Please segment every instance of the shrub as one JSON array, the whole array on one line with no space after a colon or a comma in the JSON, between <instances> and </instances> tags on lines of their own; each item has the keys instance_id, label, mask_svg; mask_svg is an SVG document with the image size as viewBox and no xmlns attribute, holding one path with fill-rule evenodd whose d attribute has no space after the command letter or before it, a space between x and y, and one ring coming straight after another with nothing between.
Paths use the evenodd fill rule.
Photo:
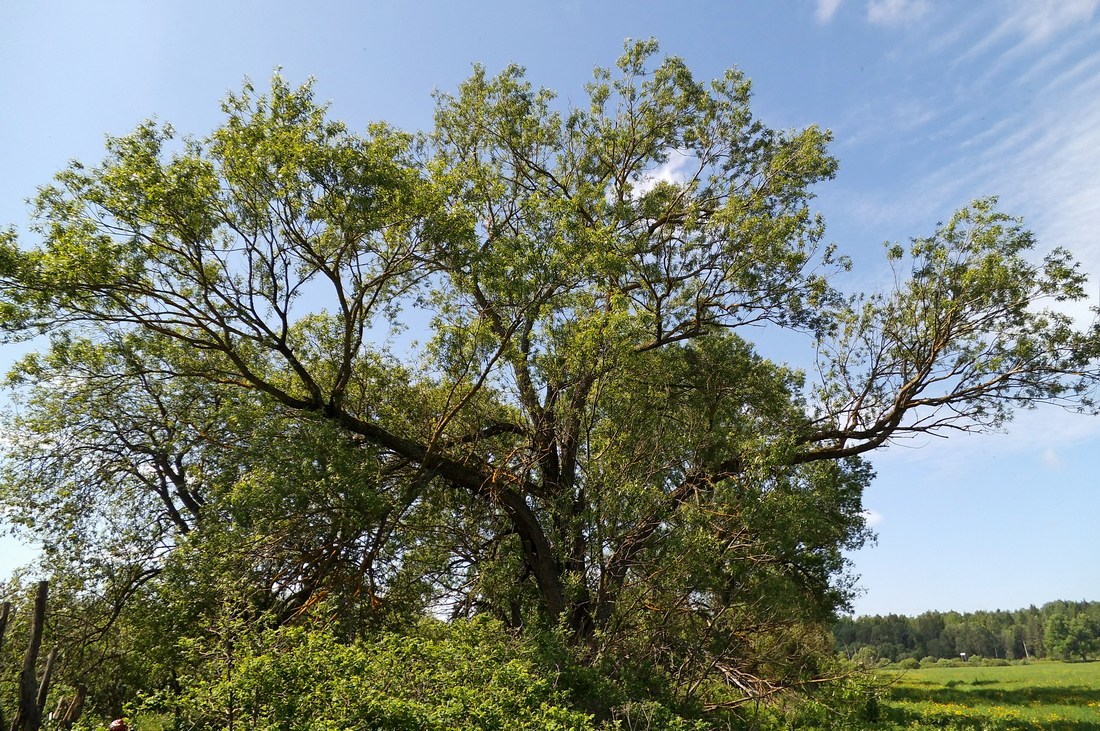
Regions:
<instances>
[{"instance_id":1,"label":"shrub","mask_svg":"<svg viewBox=\"0 0 1100 731\"><path fill-rule=\"evenodd\" d=\"M777 705L761 708L758 716L755 711L751 719L743 719L743 725L729 724L715 724L709 728L717 729L738 728L749 728L761 731L785 731L789 729L814 729L821 731L828 729L848 729L865 728L867 723L877 723L883 714L879 699L886 696L891 681L872 673L855 672L835 682L817 686L815 692L804 698L804 702L781 707ZM631 728L644 729L655 727L622 725L617 731L627 731Z\"/></svg>"},{"instance_id":2,"label":"shrub","mask_svg":"<svg viewBox=\"0 0 1100 731\"><path fill-rule=\"evenodd\" d=\"M875 667L879 659L873 647L869 646L863 646L853 655L852 660L858 665L865 668L871 668Z\"/></svg>"},{"instance_id":3,"label":"shrub","mask_svg":"<svg viewBox=\"0 0 1100 731\"><path fill-rule=\"evenodd\" d=\"M594 731L597 727L591 716L570 708L568 694L557 686L557 669L543 667L498 624L488 621L446 623L428 622L411 635L384 634L368 642L340 643L327 629L285 628L264 632L240 650L229 667L210 662L196 663L194 676L181 678L182 692L151 699L149 709L178 707L184 726L198 730L228 727L229 723L254 731L273 731L293 728L314 731L342 728L367 728L387 731L545 729L561 731Z\"/></svg>"},{"instance_id":4,"label":"shrub","mask_svg":"<svg viewBox=\"0 0 1100 731\"><path fill-rule=\"evenodd\" d=\"M831 674L839 680L806 688L783 703L710 712L704 721L701 708L686 708L674 701L674 684L656 667L646 674L635 668L619 666L617 671L578 663L553 631L516 637L495 620L481 619L445 623L429 620L401 632L381 632L365 640L341 641L327 626L294 626L269 629L242 626L207 643L191 642L187 649L192 669L178 677L178 691L157 693L132 711L146 731L165 731L170 728L209 731L233 727L255 731L333 731L341 729L370 729L380 731L628 731L702 731L713 728L741 728L747 723L762 731L792 728L850 728L879 717L878 698L883 689L874 674L848 673L838 665Z\"/></svg>"},{"instance_id":5,"label":"shrub","mask_svg":"<svg viewBox=\"0 0 1100 731\"><path fill-rule=\"evenodd\" d=\"M921 663L917 660L913 658L905 658L897 663L897 667L901 669L918 669L921 667Z\"/></svg>"}]
</instances>

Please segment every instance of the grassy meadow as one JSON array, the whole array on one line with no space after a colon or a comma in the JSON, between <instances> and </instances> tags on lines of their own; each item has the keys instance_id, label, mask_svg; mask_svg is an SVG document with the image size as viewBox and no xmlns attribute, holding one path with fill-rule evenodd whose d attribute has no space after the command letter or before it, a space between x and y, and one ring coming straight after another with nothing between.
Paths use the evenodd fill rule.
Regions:
<instances>
[{"instance_id":1,"label":"grassy meadow","mask_svg":"<svg viewBox=\"0 0 1100 731\"><path fill-rule=\"evenodd\" d=\"M1035 729L1050 730L1100 731L1100 662L1078 663L1040 662L1034 664L1003 667L972 667L930 668L900 672L891 681L881 706L882 720L907 728L980 729L984 731Z\"/></svg>"}]
</instances>

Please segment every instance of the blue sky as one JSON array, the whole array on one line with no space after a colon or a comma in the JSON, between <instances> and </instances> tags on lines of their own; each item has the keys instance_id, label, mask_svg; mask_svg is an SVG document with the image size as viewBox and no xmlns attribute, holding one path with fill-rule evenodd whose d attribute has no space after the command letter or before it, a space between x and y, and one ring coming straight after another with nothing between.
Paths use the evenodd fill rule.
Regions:
<instances>
[{"instance_id":1,"label":"blue sky","mask_svg":"<svg viewBox=\"0 0 1100 731\"><path fill-rule=\"evenodd\" d=\"M785 128L815 123L833 130L841 172L818 190L818 208L828 221L828 235L857 265L844 284L854 290L874 290L887 281L881 242L923 235L973 197L994 194L1037 233L1041 251L1061 245L1074 251L1092 275L1091 290L1100 293L1100 28L1100 0L1014 0L955 2L928 0L791 0L773 3L717 0L552 2L425 0L414 2L148 2L55 0L49 3L11 2L0 5L0 224L26 228L28 196L73 157L91 163L101 158L104 134L123 134L151 115L200 137L219 123L219 100L248 76L261 83L278 67L294 83L316 76L318 97L332 101L332 113L358 129L379 118L412 130L430 126L433 90L452 91L478 61L494 71L513 61L526 67L532 81L556 90L563 101L580 101L594 65L612 65L627 37L659 39L664 53L682 56L699 78L712 78L736 64L754 81L754 112L770 126ZM879 477L866 496L879 543L852 556L865 593L855 603L857 613L1016 608L1060 598L1100 600L1100 419L1042 408L1022 415L1002 434L916 440L874 455ZM0 542L0 577L29 554L9 539ZM11 347L0 354L4 363L17 353Z\"/></svg>"}]
</instances>

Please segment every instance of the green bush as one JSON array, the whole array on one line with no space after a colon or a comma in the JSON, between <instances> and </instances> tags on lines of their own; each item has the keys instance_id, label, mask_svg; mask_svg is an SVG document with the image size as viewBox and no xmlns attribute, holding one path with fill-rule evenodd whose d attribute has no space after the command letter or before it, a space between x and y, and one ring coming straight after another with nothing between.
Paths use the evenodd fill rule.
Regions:
<instances>
[{"instance_id":1,"label":"green bush","mask_svg":"<svg viewBox=\"0 0 1100 731\"><path fill-rule=\"evenodd\" d=\"M918 669L921 667L921 663L917 660L913 658L905 658L897 663L896 666L901 669Z\"/></svg>"},{"instance_id":2,"label":"green bush","mask_svg":"<svg viewBox=\"0 0 1100 731\"><path fill-rule=\"evenodd\" d=\"M762 707L752 718L744 719L744 726L716 724L714 729L731 729L748 728L757 731L787 731L791 729L813 729L817 731L864 728L869 723L878 723L881 719L880 698L885 698L890 680L872 673L855 672L848 675L838 681L818 686L813 694L805 696L801 703L784 706L780 704ZM620 731L627 731L629 727L624 725ZM631 728L647 728L643 726L635 726Z\"/></svg>"},{"instance_id":3,"label":"green bush","mask_svg":"<svg viewBox=\"0 0 1100 731\"><path fill-rule=\"evenodd\" d=\"M446 623L428 622L412 635L384 634L368 642L340 643L327 629L285 628L264 632L251 643L238 644L232 661L210 662L210 648L190 648L207 661L195 663L195 675L180 678L181 692L149 699L148 710L177 711L185 727L198 730L225 728L230 724L253 731L329 731L346 728L365 728L392 731L450 730L465 731L520 729L566 731L594 731L597 727L591 716L570 708L568 694L557 686L557 669L541 667L526 647L521 646L498 624L488 621Z\"/></svg>"},{"instance_id":4,"label":"green bush","mask_svg":"<svg viewBox=\"0 0 1100 731\"><path fill-rule=\"evenodd\" d=\"M868 645L860 648L852 657L852 661L861 667L866 668L871 668L875 667L879 659L874 648Z\"/></svg>"},{"instance_id":5,"label":"green bush","mask_svg":"<svg viewBox=\"0 0 1100 731\"><path fill-rule=\"evenodd\" d=\"M881 689L873 674L850 673L850 667L832 668L833 683L812 684L784 696L783 703L752 704L706 713L676 700L676 686L659 668L606 667L576 661L555 633L533 630L520 638L495 621L481 619L448 623L429 621L401 632L383 632L364 640L343 641L326 626L299 626L265 629L240 624L201 642L187 642L190 671L179 674L175 691L156 693L131 711L144 731L162 731L172 728L206 731L231 727L256 731L337 731L348 728L387 731L628 731L703 731L750 726L761 731L796 728L849 728L878 718Z\"/></svg>"}]
</instances>

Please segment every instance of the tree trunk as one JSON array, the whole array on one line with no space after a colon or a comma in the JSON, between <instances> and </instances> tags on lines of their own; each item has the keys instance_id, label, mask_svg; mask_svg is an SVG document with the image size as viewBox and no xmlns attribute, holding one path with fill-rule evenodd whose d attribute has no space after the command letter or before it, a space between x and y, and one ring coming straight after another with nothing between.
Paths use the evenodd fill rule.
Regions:
<instances>
[{"instance_id":1,"label":"tree trunk","mask_svg":"<svg viewBox=\"0 0 1100 731\"><path fill-rule=\"evenodd\" d=\"M42 640L48 591L48 582L40 581L37 586L31 629L31 634L20 677L19 699L17 712L11 726L11 731L38 731L41 725L41 711L38 705L39 688L36 667Z\"/></svg>"},{"instance_id":2,"label":"tree trunk","mask_svg":"<svg viewBox=\"0 0 1100 731\"><path fill-rule=\"evenodd\" d=\"M42 675L37 694L37 717L40 722L44 715L47 700L54 670L58 655L58 650L55 646L49 653Z\"/></svg>"},{"instance_id":3,"label":"tree trunk","mask_svg":"<svg viewBox=\"0 0 1100 731\"><path fill-rule=\"evenodd\" d=\"M5 601L0 608L0 651L3 647L3 643L11 610L11 602ZM0 730L6 727L4 720L3 709L0 707Z\"/></svg>"},{"instance_id":4,"label":"tree trunk","mask_svg":"<svg viewBox=\"0 0 1100 731\"><path fill-rule=\"evenodd\" d=\"M2 650L4 638L11 609L11 602L5 601L0 607L0 650Z\"/></svg>"},{"instance_id":5,"label":"tree trunk","mask_svg":"<svg viewBox=\"0 0 1100 731\"><path fill-rule=\"evenodd\" d=\"M62 731L69 731L80 716L87 693L87 688L83 683L76 686L76 693L64 714L59 721L58 728Z\"/></svg>"}]
</instances>

